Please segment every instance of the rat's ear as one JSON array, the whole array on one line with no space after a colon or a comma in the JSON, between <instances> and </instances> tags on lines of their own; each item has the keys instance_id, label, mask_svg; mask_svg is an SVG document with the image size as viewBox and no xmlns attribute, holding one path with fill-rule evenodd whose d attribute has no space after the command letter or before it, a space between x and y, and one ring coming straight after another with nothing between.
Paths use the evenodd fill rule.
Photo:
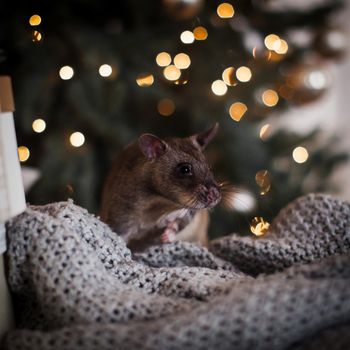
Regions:
<instances>
[{"instance_id":1,"label":"rat's ear","mask_svg":"<svg viewBox=\"0 0 350 350\"><path fill-rule=\"evenodd\" d=\"M142 134L139 138L139 146L143 154L150 160L155 159L159 157L165 153L167 149L167 144L163 141L157 137L151 134Z\"/></svg>"},{"instance_id":2,"label":"rat's ear","mask_svg":"<svg viewBox=\"0 0 350 350\"><path fill-rule=\"evenodd\" d=\"M219 125L218 123L215 123L211 128L204 132L191 136L191 139L199 145L202 150L207 146L210 141L214 138L217 133Z\"/></svg>"}]
</instances>

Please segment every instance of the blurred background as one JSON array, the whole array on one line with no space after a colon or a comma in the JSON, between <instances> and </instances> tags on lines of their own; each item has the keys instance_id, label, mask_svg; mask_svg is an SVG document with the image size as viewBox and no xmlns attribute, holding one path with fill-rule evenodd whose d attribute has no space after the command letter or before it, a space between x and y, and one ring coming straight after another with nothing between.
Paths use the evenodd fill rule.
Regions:
<instances>
[{"instance_id":1,"label":"blurred background","mask_svg":"<svg viewBox=\"0 0 350 350\"><path fill-rule=\"evenodd\" d=\"M207 155L218 180L231 182L239 191L227 206L213 209L210 233L212 237L234 232L261 234L283 206L302 194L320 190L350 200L350 171L348 159L350 147L348 112L350 105L348 94L350 74L349 45L349 3L341 0L258 0L236 1L182 0L124 1L62 0L49 1L4 2L1 11L0 73L12 76L16 107L15 118L20 157L28 200L31 204L41 204L73 198L76 203L97 214L103 183L114 156L126 145L145 131L161 136L184 136L204 130L217 121L220 125L218 136L207 149Z\"/></svg>"}]
</instances>

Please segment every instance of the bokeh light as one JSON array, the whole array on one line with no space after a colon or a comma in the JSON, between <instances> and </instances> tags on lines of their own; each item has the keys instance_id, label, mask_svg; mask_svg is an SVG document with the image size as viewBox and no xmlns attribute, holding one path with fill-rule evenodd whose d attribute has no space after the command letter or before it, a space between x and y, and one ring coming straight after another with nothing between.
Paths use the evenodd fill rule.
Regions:
<instances>
[{"instance_id":1,"label":"bokeh light","mask_svg":"<svg viewBox=\"0 0 350 350\"><path fill-rule=\"evenodd\" d=\"M257 184L260 188L260 193L261 195L265 195L270 189L271 185L271 176L268 170L259 170L256 174L255 179Z\"/></svg>"},{"instance_id":2,"label":"bokeh light","mask_svg":"<svg viewBox=\"0 0 350 350\"><path fill-rule=\"evenodd\" d=\"M265 105L269 107L273 107L274 106L278 103L279 99L278 95L276 91L271 89L266 89L262 94L262 100Z\"/></svg>"},{"instance_id":3,"label":"bokeh light","mask_svg":"<svg viewBox=\"0 0 350 350\"><path fill-rule=\"evenodd\" d=\"M235 188L232 192L227 195L226 193L225 196L225 201L224 205L227 209L231 209L237 212L247 213L248 212L252 211L256 206L256 200L254 196L250 191L243 188Z\"/></svg>"},{"instance_id":4,"label":"bokeh light","mask_svg":"<svg viewBox=\"0 0 350 350\"><path fill-rule=\"evenodd\" d=\"M169 65L169 66L165 68L163 72L164 76L167 80L174 81L175 81L180 78L181 74L181 71L174 65Z\"/></svg>"},{"instance_id":5,"label":"bokeh light","mask_svg":"<svg viewBox=\"0 0 350 350\"><path fill-rule=\"evenodd\" d=\"M111 76L112 72L113 71L111 66L107 64L104 64L99 67L99 74L103 77L107 77Z\"/></svg>"},{"instance_id":6,"label":"bokeh light","mask_svg":"<svg viewBox=\"0 0 350 350\"><path fill-rule=\"evenodd\" d=\"M256 47L255 46L252 50L252 54L255 60L259 60L270 61L272 55L272 51L271 51L267 49L263 49Z\"/></svg>"},{"instance_id":7,"label":"bokeh light","mask_svg":"<svg viewBox=\"0 0 350 350\"><path fill-rule=\"evenodd\" d=\"M274 50L272 51L278 50L281 44L281 40L279 36L275 34L270 34L266 36L264 40L265 46L270 50Z\"/></svg>"},{"instance_id":8,"label":"bokeh light","mask_svg":"<svg viewBox=\"0 0 350 350\"><path fill-rule=\"evenodd\" d=\"M178 53L174 58L174 65L179 69L185 69L189 67L191 63L190 57L187 54L183 53Z\"/></svg>"},{"instance_id":9,"label":"bokeh light","mask_svg":"<svg viewBox=\"0 0 350 350\"><path fill-rule=\"evenodd\" d=\"M32 124L32 128L34 132L38 133L42 133L46 128L46 123L43 119L37 118L39 119L34 120Z\"/></svg>"},{"instance_id":10,"label":"bokeh light","mask_svg":"<svg viewBox=\"0 0 350 350\"><path fill-rule=\"evenodd\" d=\"M175 106L174 102L170 99L168 98L164 98L159 101L157 105L157 109L160 115L165 116L169 116L173 114L175 110Z\"/></svg>"},{"instance_id":11,"label":"bokeh light","mask_svg":"<svg viewBox=\"0 0 350 350\"><path fill-rule=\"evenodd\" d=\"M232 104L229 109L229 113L232 119L238 122L238 121L242 120L241 119L247 111L248 110L247 106L243 103L239 102L236 102Z\"/></svg>"},{"instance_id":12,"label":"bokeh light","mask_svg":"<svg viewBox=\"0 0 350 350\"><path fill-rule=\"evenodd\" d=\"M307 149L303 147L299 146L294 149L292 154L294 161L301 164L302 163L306 162L309 156Z\"/></svg>"},{"instance_id":13,"label":"bokeh light","mask_svg":"<svg viewBox=\"0 0 350 350\"><path fill-rule=\"evenodd\" d=\"M161 67L165 67L169 65L171 62L171 57L169 53L165 52L160 52L156 57L156 61L157 65Z\"/></svg>"},{"instance_id":14,"label":"bokeh light","mask_svg":"<svg viewBox=\"0 0 350 350\"><path fill-rule=\"evenodd\" d=\"M225 69L222 74L222 78L226 85L230 86L234 86L238 84L238 82L235 75L235 70L233 67L229 67Z\"/></svg>"},{"instance_id":15,"label":"bokeh light","mask_svg":"<svg viewBox=\"0 0 350 350\"><path fill-rule=\"evenodd\" d=\"M152 74L148 73L143 73L139 75L138 76L136 79L136 83L141 87L147 87L151 86L154 82L154 78Z\"/></svg>"},{"instance_id":16,"label":"bokeh light","mask_svg":"<svg viewBox=\"0 0 350 350\"><path fill-rule=\"evenodd\" d=\"M71 134L69 140L72 146L77 147L79 147L83 145L85 141L85 136L80 132L75 132Z\"/></svg>"},{"instance_id":17,"label":"bokeh light","mask_svg":"<svg viewBox=\"0 0 350 350\"><path fill-rule=\"evenodd\" d=\"M202 26L197 26L193 31L193 32L195 39L200 41L202 40L206 40L208 36L208 33L206 28Z\"/></svg>"},{"instance_id":18,"label":"bokeh light","mask_svg":"<svg viewBox=\"0 0 350 350\"><path fill-rule=\"evenodd\" d=\"M232 5L228 3L221 3L217 8L217 13L220 18L232 18L234 15L234 9Z\"/></svg>"},{"instance_id":19,"label":"bokeh light","mask_svg":"<svg viewBox=\"0 0 350 350\"><path fill-rule=\"evenodd\" d=\"M316 90L322 90L326 88L329 84L329 80L324 71L320 70L310 70L312 71L306 73L304 77L304 84L309 88Z\"/></svg>"},{"instance_id":20,"label":"bokeh light","mask_svg":"<svg viewBox=\"0 0 350 350\"><path fill-rule=\"evenodd\" d=\"M187 30L187 31L182 32L180 36L180 40L185 44L189 44L193 43L195 39L194 34L190 31Z\"/></svg>"},{"instance_id":21,"label":"bokeh light","mask_svg":"<svg viewBox=\"0 0 350 350\"><path fill-rule=\"evenodd\" d=\"M35 14L33 15L29 18L29 24L32 26L36 26L40 25L41 21L41 17L39 15Z\"/></svg>"},{"instance_id":22,"label":"bokeh light","mask_svg":"<svg viewBox=\"0 0 350 350\"><path fill-rule=\"evenodd\" d=\"M282 55L287 53L289 46L288 48L288 44L285 40L281 39L280 40L280 44L278 48L274 50L276 51L275 52Z\"/></svg>"},{"instance_id":23,"label":"bokeh light","mask_svg":"<svg viewBox=\"0 0 350 350\"><path fill-rule=\"evenodd\" d=\"M250 228L251 231L254 235L259 236L266 234L270 226L270 224L261 217L254 217L251 223Z\"/></svg>"},{"instance_id":24,"label":"bokeh light","mask_svg":"<svg viewBox=\"0 0 350 350\"><path fill-rule=\"evenodd\" d=\"M271 130L271 126L270 124L266 124L262 126L259 132L259 137L260 135L261 140L265 141L269 136Z\"/></svg>"},{"instance_id":25,"label":"bokeh light","mask_svg":"<svg viewBox=\"0 0 350 350\"><path fill-rule=\"evenodd\" d=\"M27 161L30 156L30 152L28 148L24 146L19 146L18 149L18 156L20 161L23 162Z\"/></svg>"},{"instance_id":26,"label":"bokeh light","mask_svg":"<svg viewBox=\"0 0 350 350\"><path fill-rule=\"evenodd\" d=\"M236 74L237 79L241 82L246 82L250 81L250 80L252 76L251 70L247 67L246 66L242 66L237 69Z\"/></svg>"},{"instance_id":27,"label":"bokeh light","mask_svg":"<svg viewBox=\"0 0 350 350\"><path fill-rule=\"evenodd\" d=\"M212 83L211 88L213 93L218 96L222 96L225 95L228 89L226 84L221 80L217 80Z\"/></svg>"},{"instance_id":28,"label":"bokeh light","mask_svg":"<svg viewBox=\"0 0 350 350\"><path fill-rule=\"evenodd\" d=\"M35 42L40 42L42 39L42 35L39 31L35 30L34 30L32 34L32 41Z\"/></svg>"},{"instance_id":29,"label":"bokeh light","mask_svg":"<svg viewBox=\"0 0 350 350\"><path fill-rule=\"evenodd\" d=\"M346 46L347 48L347 31L343 31L339 29L335 28L331 29L329 29L329 31L325 33L324 39L323 39L325 44L331 49L334 50L343 50Z\"/></svg>"},{"instance_id":30,"label":"bokeh light","mask_svg":"<svg viewBox=\"0 0 350 350\"><path fill-rule=\"evenodd\" d=\"M188 77L187 77L182 74L181 73L181 77L173 83L176 85L186 85L188 82Z\"/></svg>"},{"instance_id":31,"label":"bokeh light","mask_svg":"<svg viewBox=\"0 0 350 350\"><path fill-rule=\"evenodd\" d=\"M59 75L62 80L68 80L72 78L74 74L74 71L72 67L68 66L63 66L59 71Z\"/></svg>"}]
</instances>

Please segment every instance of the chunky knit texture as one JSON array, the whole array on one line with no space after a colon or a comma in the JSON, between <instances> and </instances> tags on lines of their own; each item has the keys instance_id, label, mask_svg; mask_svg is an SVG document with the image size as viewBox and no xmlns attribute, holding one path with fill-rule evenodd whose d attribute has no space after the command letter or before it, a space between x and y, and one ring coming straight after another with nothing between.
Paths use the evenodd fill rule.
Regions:
<instances>
[{"instance_id":1,"label":"chunky knit texture","mask_svg":"<svg viewBox=\"0 0 350 350\"><path fill-rule=\"evenodd\" d=\"M69 201L38 207L30 207L8 224L8 249L9 283L15 299L18 328L7 334L3 345L4 349L75 349L250 349L350 349L350 204L325 195L309 195L293 202L278 215L266 236L261 238L232 235L213 241L209 250L184 242L178 242L150 248L145 252L132 255L121 238L95 217Z\"/></svg>"}]
</instances>

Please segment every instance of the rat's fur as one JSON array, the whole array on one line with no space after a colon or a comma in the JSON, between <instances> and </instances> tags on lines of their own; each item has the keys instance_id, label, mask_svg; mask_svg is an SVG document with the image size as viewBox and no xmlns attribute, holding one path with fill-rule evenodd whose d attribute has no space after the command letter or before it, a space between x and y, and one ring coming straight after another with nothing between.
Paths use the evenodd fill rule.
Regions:
<instances>
[{"instance_id":1,"label":"rat's fur","mask_svg":"<svg viewBox=\"0 0 350 350\"><path fill-rule=\"evenodd\" d=\"M161 140L152 135L145 134L140 137L139 142L135 142L124 149L114 162L104 187L102 198L101 217L113 230L122 235L132 249L141 249L148 245L160 241L160 236L170 227L176 232L180 231L191 223L197 222L199 227L193 227L191 234L185 234L185 239L192 235L191 240L198 240L204 243L206 239L206 230L208 222L207 215L203 209L216 205L220 198L219 190L202 151L210 140L215 136L218 126L216 125L206 132L185 138L169 138ZM174 168L178 163L191 162L195 176L191 177L179 178L174 174ZM215 188L217 192L210 204L200 200L203 196L203 190L208 195L208 188ZM154 140L161 144L153 145ZM193 235L193 230L199 233Z\"/></svg>"}]
</instances>

